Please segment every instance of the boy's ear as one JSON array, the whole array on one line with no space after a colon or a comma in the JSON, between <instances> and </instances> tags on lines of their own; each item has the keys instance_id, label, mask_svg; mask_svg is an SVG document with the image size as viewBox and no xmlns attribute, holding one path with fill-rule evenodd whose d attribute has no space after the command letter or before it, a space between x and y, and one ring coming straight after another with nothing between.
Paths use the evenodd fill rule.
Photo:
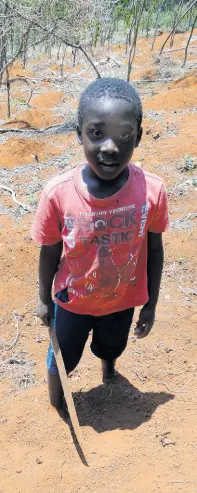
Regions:
<instances>
[{"instance_id":1,"label":"boy's ear","mask_svg":"<svg viewBox=\"0 0 197 493\"><path fill-rule=\"evenodd\" d=\"M81 128L79 126L78 124L76 130L79 143L82 144L82 135Z\"/></svg>"},{"instance_id":2,"label":"boy's ear","mask_svg":"<svg viewBox=\"0 0 197 493\"><path fill-rule=\"evenodd\" d=\"M135 147L139 147L138 146L141 140L143 132L143 129L140 125L140 128L138 130L137 137L135 145Z\"/></svg>"}]
</instances>

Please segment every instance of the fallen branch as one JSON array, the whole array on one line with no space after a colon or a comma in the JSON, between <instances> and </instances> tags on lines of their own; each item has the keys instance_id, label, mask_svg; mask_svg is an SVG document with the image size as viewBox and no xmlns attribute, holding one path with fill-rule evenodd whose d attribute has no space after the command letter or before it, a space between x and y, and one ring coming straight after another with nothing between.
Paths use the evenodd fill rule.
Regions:
<instances>
[{"instance_id":1,"label":"fallen branch","mask_svg":"<svg viewBox=\"0 0 197 493\"><path fill-rule=\"evenodd\" d=\"M148 83L164 82L174 81L174 79L170 78L160 78L158 79L153 80L147 79L143 79L137 80L131 79L131 82L136 83L146 83L150 82Z\"/></svg>"},{"instance_id":2,"label":"fallen branch","mask_svg":"<svg viewBox=\"0 0 197 493\"><path fill-rule=\"evenodd\" d=\"M61 81L61 79L56 78L53 79L49 77L45 76L37 78L24 76L21 75L20 77L19 75L17 80L15 77L14 82L18 80L24 81L28 83L28 81L30 81L34 83L39 82L37 83L44 82L54 82ZM16 75L18 75L17 73Z\"/></svg>"},{"instance_id":3,"label":"fallen branch","mask_svg":"<svg viewBox=\"0 0 197 493\"><path fill-rule=\"evenodd\" d=\"M104 65L111 60L119 67L121 67L121 63L119 62L114 58L110 55L107 55L105 58L97 62L95 62L95 65L96 67L100 65Z\"/></svg>"},{"instance_id":4,"label":"fallen branch","mask_svg":"<svg viewBox=\"0 0 197 493\"><path fill-rule=\"evenodd\" d=\"M110 55L108 55L107 58L112 60L118 67L121 67L121 63L115 59L115 58Z\"/></svg>"},{"instance_id":5,"label":"fallen branch","mask_svg":"<svg viewBox=\"0 0 197 493\"><path fill-rule=\"evenodd\" d=\"M30 80L32 79L24 76L17 76L17 77L10 79L10 83L14 83L19 81L23 81L27 83L29 85L28 79L30 79ZM2 82L2 85L6 85L6 82Z\"/></svg>"},{"instance_id":6,"label":"fallen branch","mask_svg":"<svg viewBox=\"0 0 197 493\"><path fill-rule=\"evenodd\" d=\"M17 333L15 337L11 343L10 346L6 347L6 351L7 351L13 348L17 343L19 336L19 328L17 328Z\"/></svg>"},{"instance_id":7,"label":"fallen branch","mask_svg":"<svg viewBox=\"0 0 197 493\"><path fill-rule=\"evenodd\" d=\"M17 330L17 331L16 335L11 343L7 348L6 346L6 350L9 350L13 348L17 343L19 336L19 316L15 313L14 312L15 323L15 327Z\"/></svg>"},{"instance_id":8,"label":"fallen branch","mask_svg":"<svg viewBox=\"0 0 197 493\"><path fill-rule=\"evenodd\" d=\"M161 53L166 54L179 51L185 50L185 47L181 47L183 48L172 49L166 50ZM188 48L191 49L197 49L197 45L192 45Z\"/></svg>"},{"instance_id":9,"label":"fallen branch","mask_svg":"<svg viewBox=\"0 0 197 493\"><path fill-rule=\"evenodd\" d=\"M37 78L33 77L23 76L21 75L16 78L10 80L10 82L25 81L28 85L28 81L30 81L35 84L36 83L44 82L61 83L66 81L71 78L83 80L90 80L86 77L83 77L78 74L72 73L74 74L68 73L68 75L62 78L63 77L59 77L53 78L45 76ZM3 83L4 85L7 83Z\"/></svg>"},{"instance_id":10,"label":"fallen branch","mask_svg":"<svg viewBox=\"0 0 197 493\"><path fill-rule=\"evenodd\" d=\"M62 122L61 124L57 124L51 125L42 129L37 129L33 127L26 129L14 128L10 128L12 129L6 128L4 129L0 128L0 134L9 133L7 132L16 133L29 133L33 132L38 133L42 133L49 129L62 127L64 125ZM10 124L17 123L15 122L10 122ZM0 186L2 189L1 185Z\"/></svg>"},{"instance_id":11,"label":"fallen branch","mask_svg":"<svg viewBox=\"0 0 197 493\"><path fill-rule=\"evenodd\" d=\"M17 200L16 197L15 191L11 188L4 185L0 184L0 189L2 189L9 192L10 193L11 193L12 198L14 202L15 202L25 210L29 212L31 211L31 208L27 205Z\"/></svg>"}]
</instances>

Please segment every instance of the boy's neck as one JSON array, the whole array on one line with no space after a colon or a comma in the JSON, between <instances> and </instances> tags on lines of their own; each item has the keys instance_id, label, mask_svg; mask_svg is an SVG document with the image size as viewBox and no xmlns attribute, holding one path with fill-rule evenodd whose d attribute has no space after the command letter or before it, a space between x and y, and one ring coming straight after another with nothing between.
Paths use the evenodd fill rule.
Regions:
<instances>
[{"instance_id":1,"label":"boy's neck","mask_svg":"<svg viewBox=\"0 0 197 493\"><path fill-rule=\"evenodd\" d=\"M86 185L89 193L98 199L102 199L110 197L116 193L124 186L128 179L129 175L129 171L128 166L113 180L105 180L101 179L98 175L96 175L89 165L85 165L85 166L82 170L82 177L83 181Z\"/></svg>"}]
</instances>

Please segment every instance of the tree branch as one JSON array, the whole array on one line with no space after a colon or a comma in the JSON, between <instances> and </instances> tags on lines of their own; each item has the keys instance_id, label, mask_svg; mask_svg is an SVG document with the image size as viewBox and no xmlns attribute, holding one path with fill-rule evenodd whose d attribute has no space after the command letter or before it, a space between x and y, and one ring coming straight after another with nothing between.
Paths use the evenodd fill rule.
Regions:
<instances>
[{"instance_id":1,"label":"tree branch","mask_svg":"<svg viewBox=\"0 0 197 493\"><path fill-rule=\"evenodd\" d=\"M81 51L87 59L91 65L93 67L99 78L101 77L100 73L94 63L90 56L87 52L85 48L80 44L78 44L72 43L59 34L57 32L56 34L56 38L62 41L62 42L70 47L75 48ZM15 11L18 16L24 20L28 22L30 22L35 26L36 26L46 33L46 35L50 36L52 31L56 28L54 27L50 30L35 19L31 19L26 15L18 11L18 10L15 6ZM6 2L5 0L1 0L1 1L5 6ZM21 49L20 51L15 58L16 59L21 52ZM8 3L9 10L11 8Z\"/></svg>"},{"instance_id":2,"label":"tree branch","mask_svg":"<svg viewBox=\"0 0 197 493\"><path fill-rule=\"evenodd\" d=\"M170 32L163 44L160 51L159 55L161 55L165 46L167 42L168 41L175 30L177 26L179 23L190 10L196 5L197 5L197 0L195 0L186 10L177 20L173 26L173 28Z\"/></svg>"}]
</instances>

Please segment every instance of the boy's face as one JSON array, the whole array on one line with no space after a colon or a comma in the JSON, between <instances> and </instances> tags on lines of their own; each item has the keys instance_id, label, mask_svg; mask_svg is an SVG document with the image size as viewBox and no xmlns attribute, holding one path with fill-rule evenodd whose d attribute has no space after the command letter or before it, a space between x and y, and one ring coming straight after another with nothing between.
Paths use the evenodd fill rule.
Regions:
<instances>
[{"instance_id":1,"label":"boy's face","mask_svg":"<svg viewBox=\"0 0 197 493\"><path fill-rule=\"evenodd\" d=\"M138 144L141 138L142 130L138 128L138 124L132 110L132 105L127 101L120 99L113 99L101 98L93 102L88 109L88 113L85 118L82 125L82 129L77 131L79 138L84 147L84 151L88 164L97 176L104 180L111 180L117 177L124 169L128 164L135 148Z\"/></svg>"}]
</instances>

